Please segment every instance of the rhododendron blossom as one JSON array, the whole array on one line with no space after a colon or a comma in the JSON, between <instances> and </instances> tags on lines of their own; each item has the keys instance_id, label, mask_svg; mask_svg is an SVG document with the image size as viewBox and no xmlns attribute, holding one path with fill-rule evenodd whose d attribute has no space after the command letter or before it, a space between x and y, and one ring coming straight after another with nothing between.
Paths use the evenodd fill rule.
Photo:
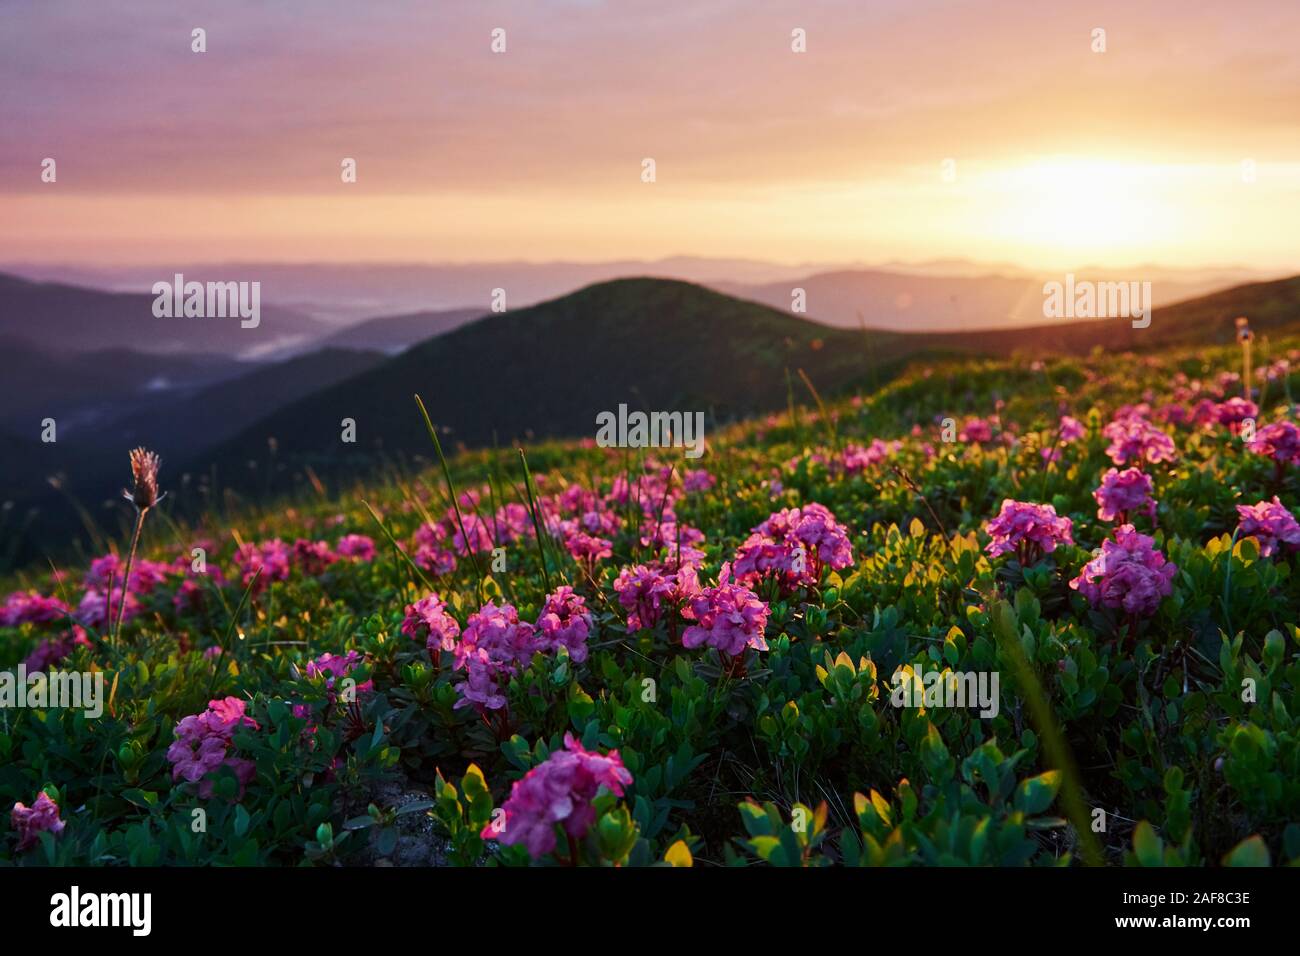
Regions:
<instances>
[{"instance_id":1,"label":"rhododendron blossom","mask_svg":"<svg viewBox=\"0 0 1300 956\"><path fill-rule=\"evenodd\" d=\"M278 538L257 544L247 543L241 546L236 553L236 561L240 569L242 583L246 588L256 578L255 592L264 591L273 581L286 581L290 574L290 547Z\"/></svg>"},{"instance_id":2,"label":"rhododendron blossom","mask_svg":"<svg viewBox=\"0 0 1300 956\"><path fill-rule=\"evenodd\" d=\"M61 819L59 805L42 790L37 796L30 808L20 802L16 802L12 808L10 817L11 827L18 837L16 851L20 853L27 851L38 843L40 833L47 832L56 837L63 832L66 823Z\"/></svg>"},{"instance_id":3,"label":"rhododendron blossom","mask_svg":"<svg viewBox=\"0 0 1300 956\"><path fill-rule=\"evenodd\" d=\"M852 549L848 533L827 508L815 502L800 507L785 509L772 515L755 529L738 550L732 569L738 581L747 584L770 578L777 580L786 591L801 586L815 586L820 580L823 568L840 570L853 564Z\"/></svg>"},{"instance_id":4,"label":"rhododendron blossom","mask_svg":"<svg viewBox=\"0 0 1300 956\"><path fill-rule=\"evenodd\" d=\"M91 647L92 645L86 633L82 627L74 625L70 630L59 636L46 639L32 651L24 661L24 665L29 673L40 672L60 663L78 647Z\"/></svg>"},{"instance_id":5,"label":"rhododendron blossom","mask_svg":"<svg viewBox=\"0 0 1300 956\"><path fill-rule=\"evenodd\" d=\"M1278 463L1279 469L1283 464L1300 464L1300 428L1288 420L1264 426L1257 431L1253 440L1247 444L1248 450L1253 453L1268 456Z\"/></svg>"},{"instance_id":6,"label":"rhododendron blossom","mask_svg":"<svg viewBox=\"0 0 1300 956\"><path fill-rule=\"evenodd\" d=\"M1173 440L1164 432L1144 418L1133 416L1117 419L1104 427L1103 435L1110 443L1105 451L1116 465L1137 464L1142 462L1155 463L1174 460L1176 456Z\"/></svg>"},{"instance_id":7,"label":"rhododendron blossom","mask_svg":"<svg viewBox=\"0 0 1300 956\"><path fill-rule=\"evenodd\" d=\"M569 838L577 840L585 836L596 818L592 804L602 788L619 797L633 781L632 775L624 766L617 749L605 754L586 750L571 734L565 733L565 750L556 751L513 784L510 795L503 804L504 817L489 823L481 833L482 838L508 845L523 845L534 860L552 852L557 845L556 825L561 826Z\"/></svg>"},{"instance_id":8,"label":"rhododendron blossom","mask_svg":"<svg viewBox=\"0 0 1300 956\"><path fill-rule=\"evenodd\" d=\"M541 650L553 652L561 646L566 648L570 657L577 663L583 663L588 657L587 641L592 625L592 617L586 609L584 598L576 594L571 586L561 586L547 596L536 626Z\"/></svg>"},{"instance_id":9,"label":"rhododendron blossom","mask_svg":"<svg viewBox=\"0 0 1300 956\"><path fill-rule=\"evenodd\" d=\"M123 602L122 592L115 588L110 594L94 589L86 590L73 616L80 625L101 630L105 628L110 621L115 619L120 606L124 607L122 618L123 623L129 622L139 614L141 609L140 603L134 592L127 591Z\"/></svg>"},{"instance_id":10,"label":"rhododendron blossom","mask_svg":"<svg viewBox=\"0 0 1300 956\"><path fill-rule=\"evenodd\" d=\"M357 650L349 650L343 655L336 655L328 652L307 663L305 670L307 679L324 678L328 697L331 703L335 701L337 694L336 686L338 681L348 678L354 669L363 662L363 656ZM373 680L368 680L353 687L357 694L368 693L373 689Z\"/></svg>"},{"instance_id":11,"label":"rhododendron blossom","mask_svg":"<svg viewBox=\"0 0 1300 956\"><path fill-rule=\"evenodd\" d=\"M1060 442L1068 444L1081 439L1086 436L1086 427L1078 419L1068 415L1064 415L1059 418L1058 433Z\"/></svg>"},{"instance_id":12,"label":"rhododendron blossom","mask_svg":"<svg viewBox=\"0 0 1300 956\"><path fill-rule=\"evenodd\" d=\"M683 647L692 648L707 645L733 657L750 647L760 651L769 649L763 636L769 613L769 607L745 586L732 583L722 583L715 587L705 588L689 602L689 612L695 623L685 629L682 636Z\"/></svg>"},{"instance_id":13,"label":"rhododendron blossom","mask_svg":"<svg viewBox=\"0 0 1300 956\"><path fill-rule=\"evenodd\" d=\"M1134 513L1143 513L1154 519L1156 512L1156 504L1152 497L1153 483L1151 478L1136 468L1129 468L1121 471L1111 467L1103 476L1101 485L1092 493L1099 506L1098 517L1104 521L1113 521L1118 519L1123 523L1129 523L1128 518Z\"/></svg>"},{"instance_id":14,"label":"rhododendron blossom","mask_svg":"<svg viewBox=\"0 0 1300 956\"><path fill-rule=\"evenodd\" d=\"M233 735L240 727L259 728L257 722L245 715L245 701L228 695L225 699L210 701L208 709L202 713L185 717L175 726L175 740L167 750L167 758L173 765L172 778L198 784L198 795L205 799L212 795L214 781L208 776L224 764L234 772L239 782L239 795L255 773L255 766L251 761L231 755L234 746Z\"/></svg>"},{"instance_id":15,"label":"rhododendron blossom","mask_svg":"<svg viewBox=\"0 0 1300 956\"><path fill-rule=\"evenodd\" d=\"M631 631L653 627L668 613L674 613L690 598L699 592L697 572L692 564L683 564L671 571L652 565L639 565L622 569L613 586L621 605L628 613L628 627Z\"/></svg>"},{"instance_id":16,"label":"rhododendron blossom","mask_svg":"<svg viewBox=\"0 0 1300 956\"><path fill-rule=\"evenodd\" d=\"M401 629L402 633L416 640L424 640L427 648L431 655L441 651L454 651L460 632L459 623L447 612L446 605L437 594L430 594L405 608L405 616Z\"/></svg>"},{"instance_id":17,"label":"rhododendron blossom","mask_svg":"<svg viewBox=\"0 0 1300 956\"><path fill-rule=\"evenodd\" d=\"M1014 551L1021 566L1032 566L1045 554L1053 552L1059 544L1073 544L1071 519L1057 515L1054 506L1005 499L997 516L985 524L985 530L992 538L985 551L993 558Z\"/></svg>"},{"instance_id":18,"label":"rhododendron blossom","mask_svg":"<svg viewBox=\"0 0 1300 956\"><path fill-rule=\"evenodd\" d=\"M50 623L66 619L70 614L70 608L62 601L54 597L43 596L34 591L16 591L9 595L0 611L0 627L17 627L27 623Z\"/></svg>"},{"instance_id":19,"label":"rhododendron blossom","mask_svg":"<svg viewBox=\"0 0 1300 956\"><path fill-rule=\"evenodd\" d=\"M1259 542L1261 556L1268 557L1285 550L1294 551L1300 548L1300 527L1291 511L1274 495L1272 501L1261 501L1253 505L1236 505L1239 516L1238 537L1253 537Z\"/></svg>"},{"instance_id":20,"label":"rhododendron blossom","mask_svg":"<svg viewBox=\"0 0 1300 956\"><path fill-rule=\"evenodd\" d=\"M456 702L455 708L473 705L481 709L496 710L506 707L506 699L499 686L528 664L540 647L534 626L519 620L517 610L510 604L497 605L490 601L471 616L454 649L456 658L455 670L466 670L466 680L456 686L462 698Z\"/></svg>"},{"instance_id":21,"label":"rhododendron blossom","mask_svg":"<svg viewBox=\"0 0 1300 956\"><path fill-rule=\"evenodd\" d=\"M374 541L366 535L350 534L340 539L336 547L337 555L356 561L370 561L374 559L376 552Z\"/></svg>"},{"instance_id":22,"label":"rhododendron blossom","mask_svg":"<svg viewBox=\"0 0 1300 956\"><path fill-rule=\"evenodd\" d=\"M1102 552L1086 565L1078 577L1070 581L1070 587L1080 592L1095 606L1118 609L1134 616L1148 616L1155 613L1164 597L1172 592L1172 582L1178 568L1154 547L1154 539L1135 530L1132 525L1125 524L1116 529L1114 540L1103 541Z\"/></svg>"}]
</instances>

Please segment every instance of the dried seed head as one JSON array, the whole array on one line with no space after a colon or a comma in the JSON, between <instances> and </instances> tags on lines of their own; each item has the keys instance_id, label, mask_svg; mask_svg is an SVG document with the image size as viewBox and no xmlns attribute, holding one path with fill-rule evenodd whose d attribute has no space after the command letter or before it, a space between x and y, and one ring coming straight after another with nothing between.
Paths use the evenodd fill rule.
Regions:
<instances>
[{"instance_id":1,"label":"dried seed head","mask_svg":"<svg viewBox=\"0 0 1300 956\"><path fill-rule=\"evenodd\" d=\"M156 505L160 498L157 481L160 459L158 455L143 448L135 448L129 454L134 485L133 490L123 492L125 498L133 503L140 510L146 510Z\"/></svg>"}]
</instances>

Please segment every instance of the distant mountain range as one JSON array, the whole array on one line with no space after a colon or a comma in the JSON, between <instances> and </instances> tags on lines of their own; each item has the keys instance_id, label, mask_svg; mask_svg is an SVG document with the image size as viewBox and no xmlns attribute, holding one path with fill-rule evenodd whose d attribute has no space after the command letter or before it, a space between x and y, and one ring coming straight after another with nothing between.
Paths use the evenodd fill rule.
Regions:
<instances>
[{"instance_id":1,"label":"distant mountain range","mask_svg":"<svg viewBox=\"0 0 1300 956\"><path fill-rule=\"evenodd\" d=\"M1011 328L925 333L865 327L835 327L756 302L677 280L635 278L598 283L527 308L484 314L470 308L391 315L340 330L309 319L316 334L302 352L274 361L240 361L221 348L251 333L234 323L223 333L200 334L189 352L172 349L189 341L181 331L141 334L138 309L145 297L29 283L0 276L0 348L5 352L6 372L0 379L0 500L18 504L0 516L0 530L32 504L47 510L32 531L33 540L56 539L76 517L64 494L99 503L115 496L123 481L126 449L141 443L161 451L173 482L183 472L217 475L220 487L282 488L310 464L321 477L361 474L379 459L429 455L431 448L410 396L419 391L451 447L593 434L596 414L618 409L705 411L710 428L731 418L785 407L788 375L799 401L806 400L800 369L824 392L882 384L909 362L952 354L1069 353L1232 341L1234 317L1245 313L1258 333L1300 329L1300 278L1248 284L1156 310L1150 328L1134 329L1128 320L1056 321ZM48 416L58 421L58 443L40 443L41 421ZM812 316L830 282L806 280ZM357 443L340 442L341 421L356 421ZM57 496L45 480L51 473L64 476ZM109 348L102 343L125 339L127 347Z\"/></svg>"},{"instance_id":2,"label":"distant mountain range","mask_svg":"<svg viewBox=\"0 0 1300 956\"><path fill-rule=\"evenodd\" d=\"M699 286L669 280L629 279L597 284L527 309L483 318L421 344L357 376L283 406L210 453L228 471L256 458L274 438L283 472L307 462L324 474L334 462L372 455L428 455L430 445L419 417L409 413L412 393L420 393L449 444L485 445L539 437L593 435L596 415L625 403L634 410L704 410L710 423L786 406L786 377L802 369L826 392L884 382L909 360L955 354L1084 353L1094 348L1143 349L1182 343L1232 341L1235 317L1246 312L1259 332L1300 327L1300 278L1248 285L1156 311L1149 328L1135 329L1129 319L1110 319L980 331L906 334L876 329L853 331L820 326L756 303L732 298ZM347 417L357 422L356 445L341 443L340 422Z\"/></svg>"},{"instance_id":3,"label":"distant mountain range","mask_svg":"<svg viewBox=\"0 0 1300 956\"><path fill-rule=\"evenodd\" d=\"M1064 281L1064 275L1042 278L1019 275L935 276L882 271L855 270L821 273L786 281L755 285L725 282L711 284L720 291L789 312L797 289L801 291L807 316L843 328L867 327L906 332L960 331L1041 325L1045 321L1043 285L1046 280ZM1152 303L1156 308L1195 297L1222 288L1222 281L1201 279L1147 280L1151 282ZM1107 273L1095 271L1076 273L1077 278L1097 282L1145 278L1141 273Z\"/></svg>"},{"instance_id":4,"label":"distant mountain range","mask_svg":"<svg viewBox=\"0 0 1300 956\"><path fill-rule=\"evenodd\" d=\"M243 328L238 318L159 318L153 314L154 296L148 293L115 293L56 283L35 282L0 273L0 338L18 339L51 354L64 355L110 349L126 349L149 354L216 353L226 357L254 357L286 352L316 341L325 335L329 327L305 314L262 302L258 327ZM200 281L242 281L242 275L189 274L186 278ZM156 277L158 281L171 281L172 275Z\"/></svg>"},{"instance_id":5,"label":"distant mountain range","mask_svg":"<svg viewBox=\"0 0 1300 956\"><path fill-rule=\"evenodd\" d=\"M485 309L453 309L437 311L424 311L365 320L332 335L324 343L331 347L382 351L386 353L396 353L414 344L455 329L485 314Z\"/></svg>"},{"instance_id":6,"label":"distant mountain range","mask_svg":"<svg viewBox=\"0 0 1300 956\"><path fill-rule=\"evenodd\" d=\"M856 311L863 312L867 326L919 331L953 327L952 322L975 321L982 327L1040 321L1041 284L1063 275L1009 264L954 259L878 264L812 262L792 265L748 259L679 256L653 260L624 260L604 262L525 262L400 264L270 263L195 263L95 269L23 264L0 268L29 279L120 291L143 292L175 272L202 279L222 277L261 281L264 302L309 315L337 329L374 317L460 309L487 313L494 289L504 289L508 309L520 309L598 282L634 276L683 280L788 310L791 287L802 286L810 292L809 315L834 325L857 327ZM1115 277L1151 280L1158 305L1271 276L1244 268L1172 269L1152 264L1121 271L1082 264L1073 273L1095 281ZM386 350L389 345L365 345Z\"/></svg>"}]
</instances>

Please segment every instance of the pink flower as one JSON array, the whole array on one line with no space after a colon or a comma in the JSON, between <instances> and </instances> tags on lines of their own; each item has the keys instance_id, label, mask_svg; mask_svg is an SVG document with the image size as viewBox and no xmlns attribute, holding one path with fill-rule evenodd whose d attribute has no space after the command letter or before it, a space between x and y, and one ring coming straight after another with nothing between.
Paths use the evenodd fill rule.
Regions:
<instances>
[{"instance_id":1,"label":"pink flower","mask_svg":"<svg viewBox=\"0 0 1300 956\"><path fill-rule=\"evenodd\" d=\"M852 550L848 532L823 505L813 502L798 508L785 509L775 513L757 527L737 552L733 568L737 580L747 584L770 577L779 581L783 589L788 591L801 586L814 586L820 581L823 568L840 570L853 564Z\"/></svg>"},{"instance_id":2,"label":"pink flower","mask_svg":"<svg viewBox=\"0 0 1300 956\"><path fill-rule=\"evenodd\" d=\"M873 439L867 448L851 443L845 446L839 460L839 464L848 475L857 474L872 466L881 463L898 450L900 443L892 442L887 444L879 439Z\"/></svg>"},{"instance_id":3,"label":"pink flower","mask_svg":"<svg viewBox=\"0 0 1300 956\"><path fill-rule=\"evenodd\" d=\"M973 417L967 419L957 438L963 442L982 443L992 441L993 435L991 422L980 418Z\"/></svg>"},{"instance_id":4,"label":"pink flower","mask_svg":"<svg viewBox=\"0 0 1300 956\"><path fill-rule=\"evenodd\" d=\"M478 553L491 551L494 546L491 526L475 513L465 513L464 506L458 519L454 511L448 511L448 520L452 530L452 544L456 553L467 555L471 552ZM468 535L469 547L465 546ZM461 526L462 520L464 527L463 534Z\"/></svg>"},{"instance_id":5,"label":"pink flower","mask_svg":"<svg viewBox=\"0 0 1300 956\"><path fill-rule=\"evenodd\" d=\"M1238 536L1243 537L1255 537L1259 543L1261 556L1268 557L1282 550L1294 551L1300 548L1300 528L1291 511L1283 505L1275 495L1271 501L1261 501L1253 505L1236 505L1239 516Z\"/></svg>"},{"instance_id":6,"label":"pink flower","mask_svg":"<svg viewBox=\"0 0 1300 956\"><path fill-rule=\"evenodd\" d=\"M188 783L197 783L200 798L207 799L212 795L214 782L209 775L223 766L229 767L239 780L239 796L255 774L255 766L251 761L230 755L235 731L241 727L258 729L259 725L245 714L245 701L229 696L221 700L210 700L208 710L200 714L185 717L175 726L175 740L167 750L167 758L172 764L173 781L184 779Z\"/></svg>"},{"instance_id":7,"label":"pink flower","mask_svg":"<svg viewBox=\"0 0 1300 956\"><path fill-rule=\"evenodd\" d=\"M612 542L606 539L590 535L582 531L575 531L566 537L564 543L566 548L575 559L591 564L600 559L612 557Z\"/></svg>"},{"instance_id":8,"label":"pink flower","mask_svg":"<svg viewBox=\"0 0 1300 956\"><path fill-rule=\"evenodd\" d=\"M120 590L124 563L116 554L110 553L92 561L85 580L86 586L98 589L103 589L111 585L114 590ZM135 561L132 569L129 590L141 594L147 594L164 582L171 569L167 564L143 559Z\"/></svg>"},{"instance_id":9,"label":"pink flower","mask_svg":"<svg viewBox=\"0 0 1300 956\"><path fill-rule=\"evenodd\" d=\"M716 484L716 478L705 469L687 470L683 476L683 483L684 489L687 493L707 490Z\"/></svg>"},{"instance_id":10,"label":"pink flower","mask_svg":"<svg viewBox=\"0 0 1300 956\"><path fill-rule=\"evenodd\" d=\"M29 673L45 671L51 666L59 664L78 647L88 647L92 646L84 630L80 626L74 625L70 630L59 636L46 639L25 658L24 665Z\"/></svg>"},{"instance_id":11,"label":"pink flower","mask_svg":"<svg viewBox=\"0 0 1300 956\"><path fill-rule=\"evenodd\" d=\"M568 586L560 586L551 594L547 596L536 626L541 650L553 652L560 646L564 646L573 660L581 664L588 656L587 641L592 625L592 617L586 609L584 598L578 595Z\"/></svg>"},{"instance_id":12,"label":"pink flower","mask_svg":"<svg viewBox=\"0 0 1300 956\"><path fill-rule=\"evenodd\" d=\"M18 836L16 851L20 853L29 850L38 843L38 833L48 832L57 837L65 829L65 822L61 820L59 805L41 790L30 808L17 801L11 811L11 826Z\"/></svg>"},{"instance_id":13,"label":"pink flower","mask_svg":"<svg viewBox=\"0 0 1300 956\"><path fill-rule=\"evenodd\" d=\"M354 669L363 662L363 655L355 650L350 650L345 654L340 656L328 652L307 663L305 670L307 679L324 678L328 697L332 703L336 698L336 684L338 680L348 678ZM368 680L360 684L356 684L354 689L358 694L370 692L373 688L373 680Z\"/></svg>"},{"instance_id":14,"label":"pink flower","mask_svg":"<svg viewBox=\"0 0 1300 956\"><path fill-rule=\"evenodd\" d=\"M349 534L340 539L337 545L337 553L341 556L356 561L370 561L374 559L376 552L374 541L368 536L357 534Z\"/></svg>"},{"instance_id":15,"label":"pink flower","mask_svg":"<svg viewBox=\"0 0 1300 956\"><path fill-rule=\"evenodd\" d=\"M311 541L303 539L298 539L293 546L293 558L305 575L316 576L322 573L332 564L339 560L338 555L334 553L324 541Z\"/></svg>"},{"instance_id":16,"label":"pink flower","mask_svg":"<svg viewBox=\"0 0 1300 956\"><path fill-rule=\"evenodd\" d=\"M684 563L679 569L669 572L652 565L639 565L622 569L613 585L621 606L628 612L628 631L654 627L671 610L676 610L688 599L699 592L698 578L694 566Z\"/></svg>"},{"instance_id":17,"label":"pink flower","mask_svg":"<svg viewBox=\"0 0 1300 956\"><path fill-rule=\"evenodd\" d=\"M1135 530L1130 523L1116 529L1114 540L1103 541L1102 553L1087 564L1078 577L1070 581L1070 587L1084 595L1092 605L1110 608L1121 608L1130 615L1149 616L1157 610L1163 598L1172 592L1172 582L1178 568L1167 560L1162 553L1154 549L1154 539Z\"/></svg>"},{"instance_id":18,"label":"pink flower","mask_svg":"<svg viewBox=\"0 0 1300 956\"><path fill-rule=\"evenodd\" d=\"M1216 417L1219 423L1230 427L1236 432L1244 420L1257 418L1259 410L1257 405L1252 401L1239 397L1233 397L1216 406Z\"/></svg>"},{"instance_id":19,"label":"pink flower","mask_svg":"<svg viewBox=\"0 0 1300 956\"><path fill-rule=\"evenodd\" d=\"M454 669L466 671L466 680L456 685L461 697L455 708L473 705L480 710L505 708L506 699L499 685L518 673L521 667L528 665L540 646L533 624L519 621L517 611L510 603L498 607L491 600L471 616L454 650L456 659Z\"/></svg>"},{"instance_id":20,"label":"pink flower","mask_svg":"<svg viewBox=\"0 0 1300 956\"><path fill-rule=\"evenodd\" d=\"M283 581L288 579L290 574L290 548L279 538L265 541L260 544L246 543L240 547L236 553L236 560L240 568L242 585L246 588L257 574L256 592L264 591L273 581Z\"/></svg>"},{"instance_id":21,"label":"pink flower","mask_svg":"<svg viewBox=\"0 0 1300 956\"><path fill-rule=\"evenodd\" d=\"M1108 455L1116 465L1124 465L1129 463L1173 461L1176 455L1174 443L1167 434L1141 417L1132 416L1117 419L1104 427L1103 434L1110 443L1106 451Z\"/></svg>"},{"instance_id":22,"label":"pink flower","mask_svg":"<svg viewBox=\"0 0 1300 956\"><path fill-rule=\"evenodd\" d=\"M98 629L104 629L110 620L114 619L122 600L121 592L116 587L109 595L92 588L86 591L73 616L81 625ZM125 606L122 618L124 624L133 619L140 613L141 605L134 592L127 591L125 598Z\"/></svg>"},{"instance_id":23,"label":"pink flower","mask_svg":"<svg viewBox=\"0 0 1300 956\"><path fill-rule=\"evenodd\" d=\"M704 534L697 529L678 522L675 514L668 512L658 519L647 517L642 524L640 542L642 546L656 553L666 552L668 561L672 563L682 562L696 564L703 560L705 553L693 546L704 540ZM679 545L681 549L680 559L677 553Z\"/></svg>"},{"instance_id":24,"label":"pink flower","mask_svg":"<svg viewBox=\"0 0 1300 956\"><path fill-rule=\"evenodd\" d=\"M405 617L400 631L415 640L424 640L431 655L440 650L449 652L454 650L460 633L459 623L446 611L446 606L437 594L430 594L405 608Z\"/></svg>"},{"instance_id":25,"label":"pink flower","mask_svg":"<svg viewBox=\"0 0 1300 956\"><path fill-rule=\"evenodd\" d=\"M532 858L537 859L553 851L557 844L556 825L560 825L568 836L574 839L583 839L596 818L592 804L602 788L619 797L633 781L631 773L625 768L617 750L604 754L586 750L569 734L565 734L565 750L556 751L512 785L511 793L503 805L504 819L487 824L480 835L507 845L524 845Z\"/></svg>"},{"instance_id":26,"label":"pink flower","mask_svg":"<svg viewBox=\"0 0 1300 956\"><path fill-rule=\"evenodd\" d=\"M1073 544L1071 519L1057 515L1054 506L1004 499L999 514L985 525L985 530L992 538L985 550L992 558L1015 551L1021 566L1033 566L1044 554L1053 552L1059 544Z\"/></svg>"},{"instance_id":27,"label":"pink flower","mask_svg":"<svg viewBox=\"0 0 1300 956\"><path fill-rule=\"evenodd\" d=\"M0 611L0 627L17 627L26 623L50 623L65 619L71 612L67 605L57 598L43 596L34 591L27 592L15 591L9 595Z\"/></svg>"},{"instance_id":28,"label":"pink flower","mask_svg":"<svg viewBox=\"0 0 1300 956\"><path fill-rule=\"evenodd\" d=\"M769 612L768 606L746 587L738 584L722 583L715 587L705 588L689 602L689 610L696 623L686 628L682 636L682 645L688 649L705 644L733 657L739 655L749 646L759 650L768 650L764 635Z\"/></svg>"},{"instance_id":29,"label":"pink flower","mask_svg":"<svg viewBox=\"0 0 1300 956\"><path fill-rule=\"evenodd\" d=\"M1111 467L1103 476L1101 485L1094 491L1094 498L1099 505L1098 516L1102 521L1113 521L1118 519L1127 524L1129 512L1142 512L1154 519L1156 511L1156 503L1152 498L1153 486L1152 479L1136 468L1130 468L1120 471Z\"/></svg>"},{"instance_id":30,"label":"pink flower","mask_svg":"<svg viewBox=\"0 0 1300 956\"><path fill-rule=\"evenodd\" d=\"M1059 421L1059 439L1061 443L1071 443L1086 436L1086 427L1077 419L1068 415L1063 415Z\"/></svg>"},{"instance_id":31,"label":"pink flower","mask_svg":"<svg viewBox=\"0 0 1300 956\"><path fill-rule=\"evenodd\" d=\"M1282 421L1265 426L1257 431L1254 440L1246 445L1250 452L1268 456L1280 465L1300 463L1300 430L1290 421Z\"/></svg>"}]
</instances>

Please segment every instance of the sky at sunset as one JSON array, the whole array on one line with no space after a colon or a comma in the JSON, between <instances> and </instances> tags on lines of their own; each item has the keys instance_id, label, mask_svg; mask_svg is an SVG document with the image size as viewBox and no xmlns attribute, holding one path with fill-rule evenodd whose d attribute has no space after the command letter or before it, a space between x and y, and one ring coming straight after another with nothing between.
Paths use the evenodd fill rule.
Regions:
<instances>
[{"instance_id":1,"label":"sky at sunset","mask_svg":"<svg viewBox=\"0 0 1300 956\"><path fill-rule=\"evenodd\" d=\"M96 265L205 260L349 261L590 260L683 255L750 257L790 263L960 257L1052 269L1088 264L1236 265L1300 272L1300 2L924 2L551 0L99 2L0 2L0 260ZM358 182L340 182L342 158L357 159ZM207 53L190 52L192 28L207 30ZM57 161L57 183L40 181L45 157ZM793 29L806 30L807 53L791 52ZM491 31L506 30L506 53L491 52ZM1093 53L1092 30L1106 30L1106 53ZM656 182L640 181L646 157L656 160Z\"/></svg>"}]
</instances>

